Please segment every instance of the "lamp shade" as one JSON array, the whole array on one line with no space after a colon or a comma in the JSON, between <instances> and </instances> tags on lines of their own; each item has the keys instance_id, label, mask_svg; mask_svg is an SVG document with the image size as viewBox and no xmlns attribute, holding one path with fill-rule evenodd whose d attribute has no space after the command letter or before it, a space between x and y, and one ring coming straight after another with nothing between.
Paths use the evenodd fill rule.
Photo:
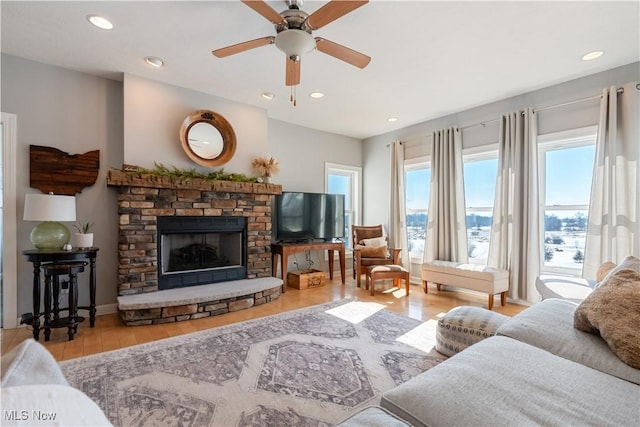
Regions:
<instances>
[{"instance_id":1,"label":"lamp shade","mask_svg":"<svg viewBox=\"0 0 640 427\"><path fill-rule=\"evenodd\" d=\"M278 33L275 39L275 44L277 48L286 53L287 57L292 59L294 58L298 58L314 49L316 46L315 40L311 34L305 31L296 29L291 29L289 30L285 30Z\"/></svg>"},{"instance_id":2,"label":"lamp shade","mask_svg":"<svg viewBox=\"0 0 640 427\"><path fill-rule=\"evenodd\" d=\"M25 197L23 220L28 221L76 221L76 211L75 196L70 196L47 194L26 194Z\"/></svg>"},{"instance_id":3,"label":"lamp shade","mask_svg":"<svg viewBox=\"0 0 640 427\"><path fill-rule=\"evenodd\" d=\"M68 196L48 194L26 194L23 217L24 221L44 221L33 229L30 235L30 240L35 247L40 250L60 250L69 240L70 234L68 229L58 221L76 221L76 208L74 196Z\"/></svg>"}]
</instances>

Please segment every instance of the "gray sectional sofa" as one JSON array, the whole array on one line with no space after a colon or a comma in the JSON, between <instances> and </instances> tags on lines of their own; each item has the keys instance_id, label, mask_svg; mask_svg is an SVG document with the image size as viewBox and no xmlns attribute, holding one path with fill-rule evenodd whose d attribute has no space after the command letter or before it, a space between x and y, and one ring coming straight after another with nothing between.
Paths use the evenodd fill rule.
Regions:
<instances>
[{"instance_id":1,"label":"gray sectional sofa","mask_svg":"<svg viewBox=\"0 0 640 427\"><path fill-rule=\"evenodd\" d=\"M605 426L640 426L640 371L625 364L611 351L605 341L598 336L579 331L573 327L573 314L578 304L556 299L548 299L528 308L502 325L495 335L469 347L442 363L405 383L383 394L379 408L369 411L366 426L406 424L416 426L527 426L535 425L556 426L582 425ZM360 425L364 411L345 421L344 426Z\"/></svg>"}]
</instances>

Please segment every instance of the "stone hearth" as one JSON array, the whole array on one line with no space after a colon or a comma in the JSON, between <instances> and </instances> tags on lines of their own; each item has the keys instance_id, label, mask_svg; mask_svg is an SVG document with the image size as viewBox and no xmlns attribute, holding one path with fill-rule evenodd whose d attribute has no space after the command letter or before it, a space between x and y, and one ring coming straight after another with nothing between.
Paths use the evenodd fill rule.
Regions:
<instances>
[{"instance_id":1,"label":"stone hearth","mask_svg":"<svg viewBox=\"0 0 640 427\"><path fill-rule=\"evenodd\" d=\"M145 297L140 294L154 293L153 308L161 314L155 317L141 309L139 319L132 313L136 310L127 310L127 324L150 323L161 323L218 314L216 309L204 310L204 304L194 313L179 313L172 316L166 315L173 310L177 313L175 296L160 297L165 291L158 291L158 251L157 218L163 216L239 216L247 218L247 279L271 278L270 244L271 240L271 197L281 193L281 186L272 184L223 181L208 181L200 179L188 180L170 177L110 170L107 179L107 186L118 187L119 238L118 243L119 266L118 277L118 302L126 307L128 296L136 297L136 307L141 308ZM280 296L279 285L277 292L266 289L256 292L249 292L259 304ZM213 294L210 299L200 294L199 301L211 307L220 302L220 298ZM244 295L233 295L227 303L242 299ZM215 290L215 285L202 284ZM233 306L250 305L246 302ZM182 289L189 294L188 287ZM272 283L269 289L275 289ZM166 303L157 303L164 299Z\"/></svg>"},{"instance_id":2,"label":"stone hearth","mask_svg":"<svg viewBox=\"0 0 640 427\"><path fill-rule=\"evenodd\" d=\"M201 318L246 309L269 302L280 297L283 282L280 278L268 277L224 282L207 285L202 285L185 288L179 288L147 293L121 296L118 297L118 305L121 317L128 326L168 323L184 320Z\"/></svg>"}]
</instances>

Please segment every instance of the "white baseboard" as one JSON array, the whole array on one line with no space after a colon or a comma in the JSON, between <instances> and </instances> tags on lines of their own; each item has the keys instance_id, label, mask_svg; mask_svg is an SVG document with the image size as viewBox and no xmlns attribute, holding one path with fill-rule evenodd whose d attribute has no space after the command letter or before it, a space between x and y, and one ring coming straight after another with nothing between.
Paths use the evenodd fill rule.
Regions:
<instances>
[{"instance_id":1,"label":"white baseboard","mask_svg":"<svg viewBox=\"0 0 640 427\"><path fill-rule=\"evenodd\" d=\"M96 306L96 314L99 315L110 314L119 312L118 311L118 307L117 303L111 303L113 304L108 304Z\"/></svg>"}]
</instances>

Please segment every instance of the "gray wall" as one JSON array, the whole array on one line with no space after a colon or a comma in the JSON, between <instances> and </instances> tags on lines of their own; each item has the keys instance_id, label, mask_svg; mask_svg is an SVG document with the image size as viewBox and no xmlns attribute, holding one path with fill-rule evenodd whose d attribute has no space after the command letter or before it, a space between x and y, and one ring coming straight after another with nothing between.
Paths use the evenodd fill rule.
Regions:
<instances>
[{"instance_id":1,"label":"gray wall","mask_svg":"<svg viewBox=\"0 0 640 427\"><path fill-rule=\"evenodd\" d=\"M207 109L217 112L227 119L233 128L237 139L237 147L234 157L226 164L222 166L226 171L255 175L251 169L251 161L254 157L269 154L267 150L267 127L268 118L265 110L195 91L165 84L130 75L124 75L124 163L152 168L156 162L183 168L194 168L206 173L212 169L197 165L183 151L179 135L180 125L194 110Z\"/></svg>"},{"instance_id":2,"label":"gray wall","mask_svg":"<svg viewBox=\"0 0 640 427\"><path fill-rule=\"evenodd\" d=\"M17 114L17 174L16 187L17 203L17 245L19 251L33 249L28 237L35 223L21 221L25 194L40 192L29 187L29 145L40 145L54 147L72 154L82 153L96 149L100 150L100 172L94 185L83 190L77 197L77 220L94 222L94 245L100 248L97 264L98 279L97 300L98 304L114 303L117 295L117 230L116 193L105 186L108 167L122 164L123 152L123 95L121 83L34 62L2 54L2 71L1 78L2 94L1 111ZM32 311L32 266L21 255L18 259L18 315ZM83 274L80 279L81 287L87 279ZM83 305L88 303L88 297L80 299Z\"/></svg>"},{"instance_id":3,"label":"gray wall","mask_svg":"<svg viewBox=\"0 0 640 427\"><path fill-rule=\"evenodd\" d=\"M281 170L274 180L283 186L283 191L325 192L325 162L362 167L362 141L353 138L319 131L275 120L270 120L268 134L269 153L279 160L281 166ZM328 263L325 251L311 251L310 256L313 263L312 268L321 270L328 271ZM301 253L289 257L288 270L293 271L301 268L293 263L300 262L302 267L306 269L305 254ZM339 269L339 262L334 262L334 269Z\"/></svg>"},{"instance_id":4,"label":"gray wall","mask_svg":"<svg viewBox=\"0 0 640 427\"><path fill-rule=\"evenodd\" d=\"M463 148L496 143L498 138L498 124L495 120L502 114L529 107L541 108L599 95L605 87L640 80L640 62L628 65L524 94L428 121L363 140L363 176L364 190L363 223L368 224L382 223L388 224L389 175L390 167L388 143L398 140L405 142L405 159L413 159L430 154L430 133L436 130L452 126L464 127L482 122L493 121L485 126L475 126L462 130ZM598 124L599 106L599 99L586 102L540 111L538 115L539 134L544 134Z\"/></svg>"},{"instance_id":5,"label":"gray wall","mask_svg":"<svg viewBox=\"0 0 640 427\"><path fill-rule=\"evenodd\" d=\"M394 140L405 140L408 159L428 154L427 135L433 130L452 125L461 126L496 119L500 114L529 106L537 108L599 94L603 87L640 80L638 63L422 123L362 141L269 119L265 110L216 97L127 75L122 83L2 54L1 93L1 110L18 116L17 200L18 220L16 231L19 251L31 248L29 233L35 224L21 221L25 193L38 191L29 187L29 144L55 147L71 153L80 153L95 149L100 149L101 168L97 183L77 196L77 220L95 222L95 243L99 248L97 305L115 304L117 292L117 225L116 190L105 187L106 173L109 168L131 163L149 167L156 161L179 167L199 167L191 162L181 150L178 133L181 122L194 109L211 109L220 113L230 121L238 136L238 152L225 167L225 171L251 173L250 162L255 156L274 156L279 160L281 172L272 181L282 184L284 190L324 192L324 162L330 162L363 167L364 223L387 223L389 158L387 144ZM595 124L597 120L598 101L540 112L539 119L541 133ZM18 314L31 311L31 265L19 257L18 272ZM497 140L497 125L479 126L463 131L464 146L481 145Z\"/></svg>"},{"instance_id":6,"label":"gray wall","mask_svg":"<svg viewBox=\"0 0 640 427\"><path fill-rule=\"evenodd\" d=\"M353 138L319 131L275 120L269 120L268 140L269 152L284 165L275 180L282 185L285 191L323 192L325 183L324 178L324 162L361 167L362 163L362 146L361 141Z\"/></svg>"},{"instance_id":7,"label":"gray wall","mask_svg":"<svg viewBox=\"0 0 640 427\"><path fill-rule=\"evenodd\" d=\"M124 82L118 82L2 54L1 110L18 116L17 207L18 211L17 238L19 250L30 249L29 234L35 224L21 221L25 193L38 191L29 187L29 144L50 146L72 153L80 153L95 149L100 149L101 170L96 184L77 195L77 220L95 222L95 245L99 247L97 305L115 304L117 293L117 222L116 189L106 187L106 172L111 167L120 168L123 163L152 167L155 161L182 168L205 169L190 161L181 149L178 131L183 120L195 109L211 109L223 115L231 123L238 138L238 147L234 158L223 167L228 172L239 172L255 175L251 170L251 160L258 156L274 156L279 160L281 172L272 178L273 182L283 184L284 190L324 192L324 161L362 166L362 144L360 140L301 127L269 119L266 110L217 97L128 75L124 76ZM24 258L18 258L18 314L31 311L32 268Z\"/></svg>"}]
</instances>

